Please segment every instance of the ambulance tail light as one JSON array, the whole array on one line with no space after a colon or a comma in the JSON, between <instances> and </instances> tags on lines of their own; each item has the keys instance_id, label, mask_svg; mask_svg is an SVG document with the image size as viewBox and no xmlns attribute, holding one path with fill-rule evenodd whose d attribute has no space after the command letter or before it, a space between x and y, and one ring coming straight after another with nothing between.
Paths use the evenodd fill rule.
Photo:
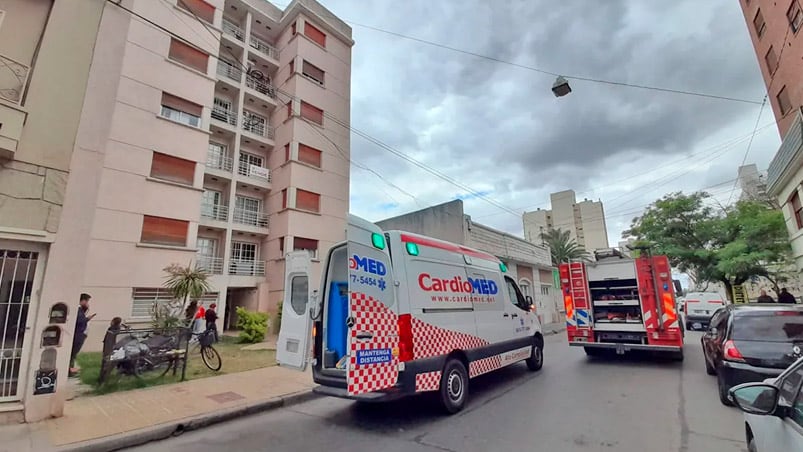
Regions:
<instances>
[{"instance_id":1,"label":"ambulance tail light","mask_svg":"<svg viewBox=\"0 0 803 452\"><path fill-rule=\"evenodd\" d=\"M402 362L411 361L413 358L413 341L411 317L411 314L403 314L398 317L399 337L399 361Z\"/></svg>"}]
</instances>

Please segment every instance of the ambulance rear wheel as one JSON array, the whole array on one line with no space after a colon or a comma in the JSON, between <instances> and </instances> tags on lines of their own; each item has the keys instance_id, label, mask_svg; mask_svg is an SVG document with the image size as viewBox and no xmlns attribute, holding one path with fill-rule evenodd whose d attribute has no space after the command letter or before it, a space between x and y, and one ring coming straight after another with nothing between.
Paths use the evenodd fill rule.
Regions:
<instances>
[{"instance_id":1,"label":"ambulance rear wheel","mask_svg":"<svg viewBox=\"0 0 803 452\"><path fill-rule=\"evenodd\" d=\"M440 396L442 404L447 413L452 414L459 412L465 405L468 395L468 386L469 380L466 368L460 360L451 357L447 362L442 373L440 385Z\"/></svg>"},{"instance_id":2,"label":"ambulance rear wheel","mask_svg":"<svg viewBox=\"0 0 803 452\"><path fill-rule=\"evenodd\" d=\"M526 365L530 371L537 371L541 369L543 365L543 341L538 338L534 338L534 344L531 351L531 356L525 360Z\"/></svg>"}]
</instances>

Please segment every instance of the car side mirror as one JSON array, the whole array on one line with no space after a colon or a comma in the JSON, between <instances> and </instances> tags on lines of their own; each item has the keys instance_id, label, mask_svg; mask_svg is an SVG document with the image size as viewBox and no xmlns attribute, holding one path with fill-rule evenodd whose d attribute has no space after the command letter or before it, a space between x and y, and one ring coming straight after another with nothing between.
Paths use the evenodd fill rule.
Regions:
<instances>
[{"instance_id":1,"label":"car side mirror","mask_svg":"<svg viewBox=\"0 0 803 452\"><path fill-rule=\"evenodd\" d=\"M708 331L708 335L716 335L718 331L716 327L711 327Z\"/></svg>"},{"instance_id":2,"label":"car side mirror","mask_svg":"<svg viewBox=\"0 0 803 452\"><path fill-rule=\"evenodd\" d=\"M758 415L767 415L775 412L778 404L779 394L778 388L772 385L765 383L745 383L734 387L729 390L728 397L738 408L747 413Z\"/></svg>"},{"instance_id":3,"label":"car side mirror","mask_svg":"<svg viewBox=\"0 0 803 452\"><path fill-rule=\"evenodd\" d=\"M527 295L526 297L525 295L525 299L528 305L532 305L533 304L533 300L531 296Z\"/></svg>"}]
</instances>

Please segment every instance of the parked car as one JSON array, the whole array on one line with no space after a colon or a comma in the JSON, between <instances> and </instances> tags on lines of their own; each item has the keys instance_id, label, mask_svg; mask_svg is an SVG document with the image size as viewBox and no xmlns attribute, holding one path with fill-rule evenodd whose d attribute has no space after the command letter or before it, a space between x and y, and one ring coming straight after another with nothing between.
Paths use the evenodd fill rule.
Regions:
<instances>
[{"instance_id":1,"label":"parked car","mask_svg":"<svg viewBox=\"0 0 803 452\"><path fill-rule=\"evenodd\" d=\"M803 451L803 358L800 358L777 378L769 379L762 383L748 383L736 386L729 391L730 399L744 412L746 440L749 452L778 452Z\"/></svg>"},{"instance_id":2,"label":"parked car","mask_svg":"<svg viewBox=\"0 0 803 452\"><path fill-rule=\"evenodd\" d=\"M686 330L707 329L711 318L714 312L726 304L720 294L716 292L689 292L684 299L684 311L683 309Z\"/></svg>"},{"instance_id":3,"label":"parked car","mask_svg":"<svg viewBox=\"0 0 803 452\"><path fill-rule=\"evenodd\" d=\"M728 390L736 385L749 382L759 382L769 378L775 378L803 354L803 306L758 304L739 304L725 306L713 314L708 331L701 338L706 370L709 375L716 375L720 400L724 405L733 405L728 396Z\"/></svg>"}]
</instances>

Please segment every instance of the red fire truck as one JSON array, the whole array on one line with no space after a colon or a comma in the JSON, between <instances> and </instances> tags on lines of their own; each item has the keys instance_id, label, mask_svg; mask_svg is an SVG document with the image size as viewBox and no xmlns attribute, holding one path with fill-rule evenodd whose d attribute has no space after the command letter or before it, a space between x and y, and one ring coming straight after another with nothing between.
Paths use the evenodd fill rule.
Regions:
<instances>
[{"instance_id":1,"label":"red fire truck","mask_svg":"<svg viewBox=\"0 0 803 452\"><path fill-rule=\"evenodd\" d=\"M560 265L561 287L566 311L567 333L570 346L583 346L588 355L593 356L612 350L619 354L634 350L645 350L670 354L676 360L683 360L684 331L676 309L673 283L670 266L666 256L652 255L647 250L641 251L639 257L632 258L615 249L611 249L595 253L596 262L576 262Z\"/></svg>"}]
</instances>

